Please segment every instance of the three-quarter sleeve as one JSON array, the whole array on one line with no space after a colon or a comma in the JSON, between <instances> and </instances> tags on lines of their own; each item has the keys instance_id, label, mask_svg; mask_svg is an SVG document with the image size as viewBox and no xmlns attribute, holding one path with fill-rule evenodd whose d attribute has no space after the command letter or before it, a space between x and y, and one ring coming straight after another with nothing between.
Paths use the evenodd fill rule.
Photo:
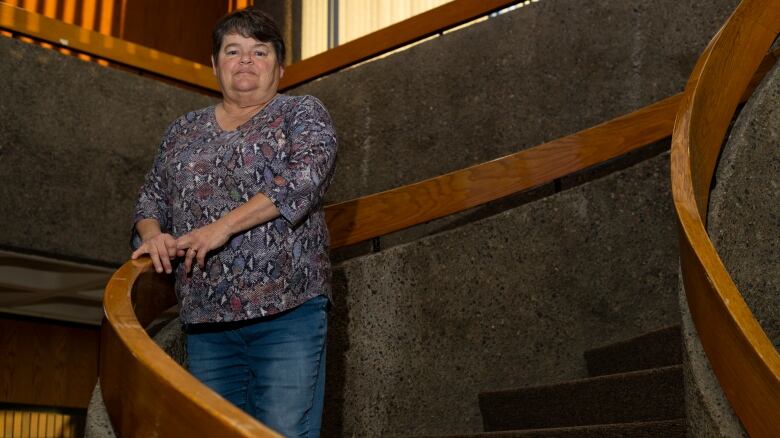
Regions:
<instances>
[{"instance_id":1,"label":"three-quarter sleeve","mask_svg":"<svg viewBox=\"0 0 780 438\"><path fill-rule=\"evenodd\" d=\"M168 185L165 167L165 159L169 144L171 144L175 135L177 121L169 126L158 149L152 168L147 174L140 189L134 211L131 247L136 250L142 243L135 227L136 223L143 219L153 219L157 220L163 232L170 232L170 219Z\"/></svg>"},{"instance_id":2,"label":"three-quarter sleeve","mask_svg":"<svg viewBox=\"0 0 780 438\"><path fill-rule=\"evenodd\" d=\"M336 158L337 142L331 119L327 111L319 100L311 96L305 96L293 110L292 119L285 141L289 142L288 154L276 154L264 171L262 193L269 197L279 210L282 217L294 226L303 220L311 210L320 204L332 178Z\"/></svg>"}]
</instances>

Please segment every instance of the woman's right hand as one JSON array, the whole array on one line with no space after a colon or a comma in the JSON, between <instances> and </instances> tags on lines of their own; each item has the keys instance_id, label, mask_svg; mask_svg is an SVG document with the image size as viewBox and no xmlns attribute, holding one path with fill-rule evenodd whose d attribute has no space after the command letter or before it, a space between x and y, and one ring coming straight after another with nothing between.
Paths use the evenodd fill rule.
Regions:
<instances>
[{"instance_id":1,"label":"woman's right hand","mask_svg":"<svg viewBox=\"0 0 780 438\"><path fill-rule=\"evenodd\" d=\"M160 233L145 240L139 248L132 253L131 258L136 259L142 255L148 254L152 260L157 273L161 273L164 271L169 274L172 272L171 259L177 256L176 238L166 233Z\"/></svg>"}]
</instances>

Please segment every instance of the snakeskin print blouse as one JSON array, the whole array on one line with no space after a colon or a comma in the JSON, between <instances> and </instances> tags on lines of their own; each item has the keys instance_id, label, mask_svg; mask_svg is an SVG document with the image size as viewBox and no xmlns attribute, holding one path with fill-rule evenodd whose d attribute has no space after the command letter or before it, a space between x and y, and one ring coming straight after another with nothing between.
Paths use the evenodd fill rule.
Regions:
<instances>
[{"instance_id":1,"label":"snakeskin print blouse","mask_svg":"<svg viewBox=\"0 0 780 438\"><path fill-rule=\"evenodd\" d=\"M233 236L221 249L211 251L206 258L205 268L201 269L194 262L191 274L186 274L181 261L175 267L176 289L183 323L235 321L270 315L293 308L318 295L330 296L330 265L328 253L329 238L322 207L322 199L332 177L337 149L336 138L329 114L316 98L309 96L288 96L279 94L248 121L234 131L223 131L217 123L213 106L188 113L175 121L166 132L153 165L141 188L135 210L134 223L145 218L157 219L163 231L176 237L213 222L259 193L269 197L281 213L280 217ZM138 236L134 233L133 246L141 245Z\"/></svg>"}]
</instances>

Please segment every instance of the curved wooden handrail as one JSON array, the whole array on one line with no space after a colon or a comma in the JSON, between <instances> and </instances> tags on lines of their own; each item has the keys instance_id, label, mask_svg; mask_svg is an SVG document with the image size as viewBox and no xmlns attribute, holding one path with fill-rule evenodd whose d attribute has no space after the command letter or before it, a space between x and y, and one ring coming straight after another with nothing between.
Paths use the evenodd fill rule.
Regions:
<instances>
[{"instance_id":1,"label":"curved wooden handrail","mask_svg":"<svg viewBox=\"0 0 780 438\"><path fill-rule=\"evenodd\" d=\"M21 8L0 3L0 30L6 30L104 59L153 73L185 83L213 91L221 91L210 66L190 61L136 44L54 19ZM280 89L285 90L422 39L519 2L521 0L454 0L443 5L369 34L297 63L286 67L284 76L280 84Z\"/></svg>"},{"instance_id":2,"label":"curved wooden handrail","mask_svg":"<svg viewBox=\"0 0 780 438\"><path fill-rule=\"evenodd\" d=\"M484 204L515 193L542 185L593 166L670 136L682 92L630 113L568 136L484 163L387 191L327 206L325 210L333 249L384 235ZM742 97L744 101L780 55L779 50L767 55L753 76Z\"/></svg>"},{"instance_id":3,"label":"curved wooden handrail","mask_svg":"<svg viewBox=\"0 0 780 438\"><path fill-rule=\"evenodd\" d=\"M490 202L506 196L551 182L558 178L577 172L667 137L671 134L680 95L675 95L628 114L568 136L478 165L376 194L327 206L325 210L331 236L331 247L337 248L387 234Z\"/></svg>"},{"instance_id":4,"label":"curved wooden handrail","mask_svg":"<svg viewBox=\"0 0 780 438\"><path fill-rule=\"evenodd\" d=\"M102 326L100 360L100 383L105 405L117 436L245 437L281 437L212 391L182 368L151 340L144 329L154 318L177 302L169 277L155 273L149 259L127 262L114 274L107 286L104 297L106 320Z\"/></svg>"},{"instance_id":5,"label":"curved wooden handrail","mask_svg":"<svg viewBox=\"0 0 780 438\"><path fill-rule=\"evenodd\" d=\"M156 316L176 302L174 291L166 277L154 274L148 258L141 261L129 261L114 274L106 290L104 305L106 315L101 344L101 382L105 403L115 428L125 435L177 435L182 430L195 430L205 435L270 436L271 432L207 389L162 351L143 330ZM580 170L653 142L670 134L672 118L681 96L676 95L632 113L570 136L496 160L401 188L327 207L333 248L387 233L494 200ZM753 84L758 81L774 62L775 57L769 56L755 74ZM156 421L137 421L136 418L150 418ZM410 211L409 205L421 212Z\"/></svg>"},{"instance_id":6,"label":"curved wooden handrail","mask_svg":"<svg viewBox=\"0 0 780 438\"><path fill-rule=\"evenodd\" d=\"M672 146L672 189L679 227L682 274L689 307L704 349L723 390L748 433L755 437L775 437L780 435L780 358L774 346L753 316L718 255L705 227L710 186L724 138L743 91L780 29L780 3L776 0L743 0L724 26L713 39L698 61L683 97L675 125Z\"/></svg>"},{"instance_id":7,"label":"curved wooden handrail","mask_svg":"<svg viewBox=\"0 0 780 438\"><path fill-rule=\"evenodd\" d=\"M206 388L162 351L143 330L154 318L176 302L174 291L165 276L154 274L149 258L139 261L128 261L116 272L107 286L104 301L106 317L101 338L101 385L104 401L115 429L122 435L151 435L176 436L191 427L194 420L205 436L225 436L228 432L238 436L248 430L248 436L271 436L260 424ZM670 134L679 96L673 96L629 115L544 145L470 168L372 196L326 207L332 242L334 248L424 222L433 218L460 211L557 178L653 142ZM154 418L141 424L132 418ZM154 394L166 394L157 399ZM237 427L239 432L229 432Z\"/></svg>"}]
</instances>

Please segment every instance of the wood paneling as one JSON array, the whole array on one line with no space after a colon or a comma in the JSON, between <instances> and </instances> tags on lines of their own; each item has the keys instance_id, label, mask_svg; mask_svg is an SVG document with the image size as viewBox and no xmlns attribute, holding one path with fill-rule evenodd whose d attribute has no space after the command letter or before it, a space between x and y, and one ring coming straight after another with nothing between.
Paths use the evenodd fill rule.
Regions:
<instances>
[{"instance_id":1,"label":"wood paneling","mask_svg":"<svg viewBox=\"0 0 780 438\"><path fill-rule=\"evenodd\" d=\"M755 70L768 65L765 54L780 30L780 3L775 0L743 0L729 20L713 39L697 63L684 93L675 125L672 144L672 188L679 227L681 265L687 300L700 339L712 367L731 405L750 435L756 437L777 437L780 433L780 357L774 346L753 316L714 248L705 228L710 186L725 135L744 90L752 84Z\"/></svg>"},{"instance_id":2,"label":"wood paneling","mask_svg":"<svg viewBox=\"0 0 780 438\"><path fill-rule=\"evenodd\" d=\"M85 416L84 412L74 413L53 412L32 407L21 407L4 409L0 406L0 437L17 438L76 438L83 437L84 431Z\"/></svg>"},{"instance_id":3,"label":"wood paneling","mask_svg":"<svg viewBox=\"0 0 780 438\"><path fill-rule=\"evenodd\" d=\"M198 2L197 6L188 0L168 0L164 1L148 0L42 0L34 2L17 2L6 0L0 1L10 6L17 6L26 10L108 36L117 37L162 52L206 65L210 64L209 56L211 47L210 36L212 28L218 19L228 12L229 0L210 0Z\"/></svg>"},{"instance_id":4,"label":"wood paneling","mask_svg":"<svg viewBox=\"0 0 780 438\"><path fill-rule=\"evenodd\" d=\"M18 318L0 315L0 401L11 403L80 408L87 406L98 375L99 331L97 327L81 326L77 325Z\"/></svg>"},{"instance_id":5,"label":"wood paneling","mask_svg":"<svg viewBox=\"0 0 780 438\"><path fill-rule=\"evenodd\" d=\"M174 56L114 37L108 36L57 20L0 3L0 27L24 35L28 35L40 40L50 42L57 46L72 48L78 51L151 72L211 90L220 90L210 67Z\"/></svg>"},{"instance_id":6,"label":"wood paneling","mask_svg":"<svg viewBox=\"0 0 780 438\"><path fill-rule=\"evenodd\" d=\"M124 17L123 34L116 34L119 38L205 65L210 67L211 45L211 33L216 21L228 12L228 2L215 0L194 2L190 0L127 0Z\"/></svg>"}]
</instances>

